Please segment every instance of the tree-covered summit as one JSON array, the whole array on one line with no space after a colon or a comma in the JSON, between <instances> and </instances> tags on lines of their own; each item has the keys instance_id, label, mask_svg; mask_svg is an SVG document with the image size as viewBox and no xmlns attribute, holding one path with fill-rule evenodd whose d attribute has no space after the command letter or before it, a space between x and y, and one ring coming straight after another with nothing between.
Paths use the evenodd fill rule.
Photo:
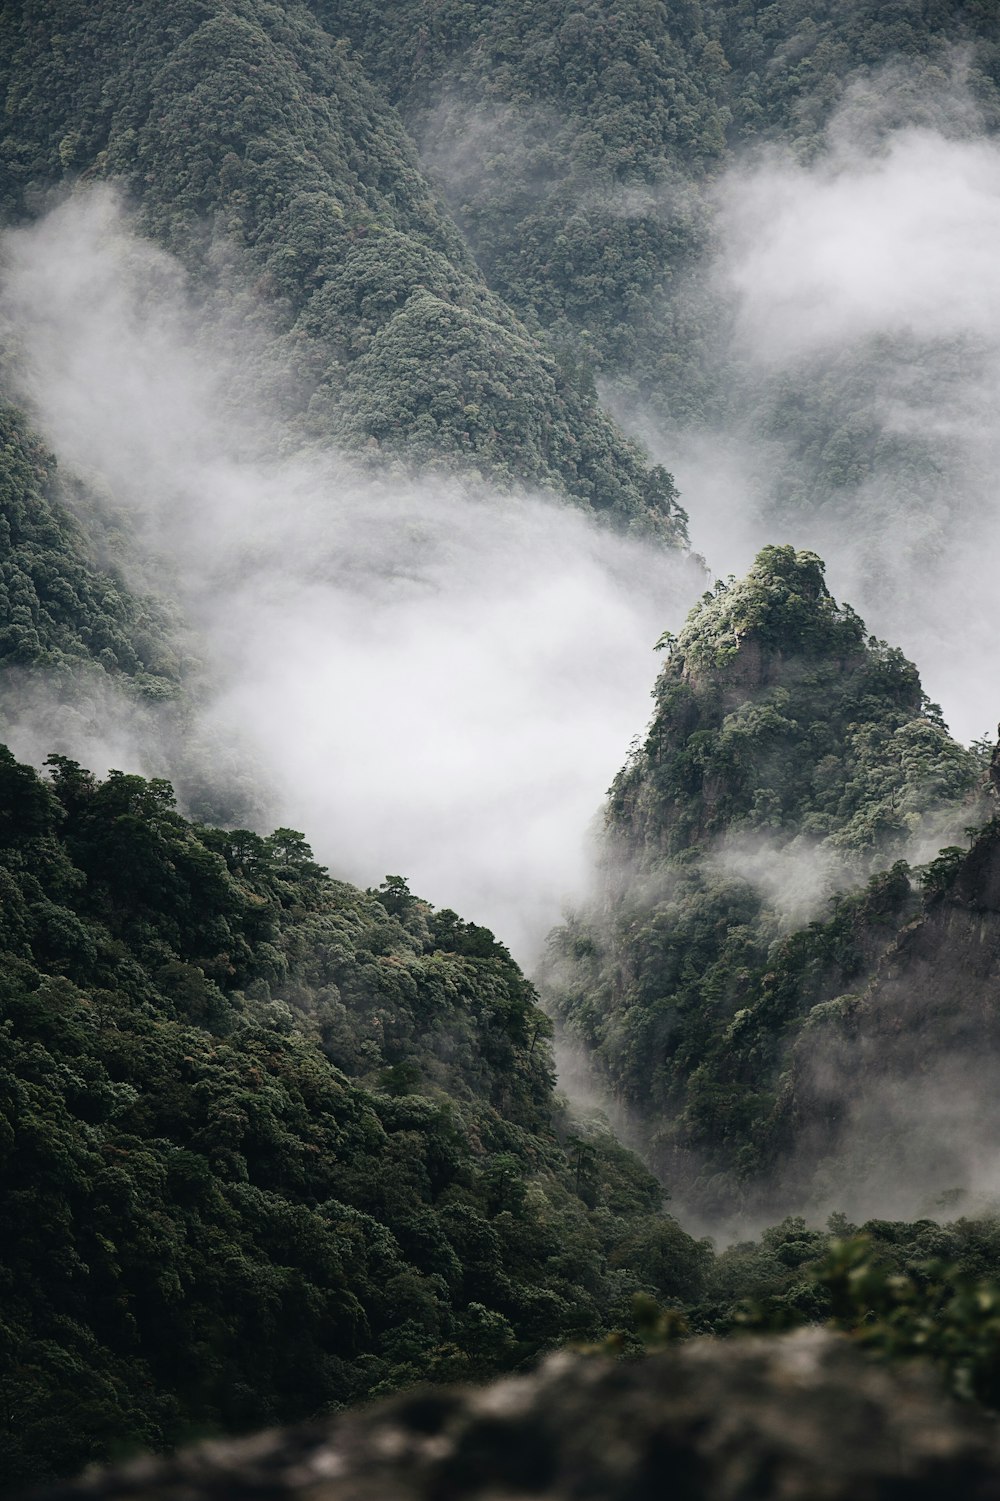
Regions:
<instances>
[{"instance_id":1,"label":"tree-covered summit","mask_svg":"<svg viewBox=\"0 0 1000 1501\"><path fill-rule=\"evenodd\" d=\"M838 606L825 584L825 566L816 553L796 551L789 546L769 546L762 550L744 580L731 579L694 606L676 646L689 668L720 666L752 642L778 659L785 655L848 657L864 648L864 626L850 607Z\"/></svg>"},{"instance_id":2,"label":"tree-covered summit","mask_svg":"<svg viewBox=\"0 0 1000 1501\"><path fill-rule=\"evenodd\" d=\"M980 759L951 740L935 706L926 703L916 669L899 651L866 635L862 620L830 595L819 558L786 546L765 548L744 580L718 584L695 608L680 635L660 640L669 653L654 689L655 713L648 732L611 788L605 816L602 895L553 934L545 991L561 1023L593 1057L598 1074L639 1119L651 1157L682 1196L723 1213L764 1191L775 1163L778 1102L790 1035L812 1008L855 983L918 903L905 860L924 861L982 815Z\"/></svg>"},{"instance_id":3,"label":"tree-covered summit","mask_svg":"<svg viewBox=\"0 0 1000 1501\"><path fill-rule=\"evenodd\" d=\"M849 606L839 606L826 586L821 559L787 545L764 548L744 580L720 583L694 607L680 636L660 638L669 655L654 688L655 713L647 736L611 788L608 827L632 852L643 849L648 857L676 854L726 833L754 831L782 842L802 836L864 859L898 853L913 836L935 838L941 817L973 788L979 771L977 760L951 740L936 708L924 699L917 670L899 650L866 635L863 622Z\"/></svg>"}]
</instances>

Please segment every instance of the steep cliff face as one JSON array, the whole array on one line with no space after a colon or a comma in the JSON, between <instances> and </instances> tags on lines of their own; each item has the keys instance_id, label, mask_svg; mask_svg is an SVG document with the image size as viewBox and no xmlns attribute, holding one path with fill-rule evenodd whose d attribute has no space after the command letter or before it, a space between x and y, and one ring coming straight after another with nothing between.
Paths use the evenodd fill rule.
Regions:
<instances>
[{"instance_id":1,"label":"steep cliff face","mask_svg":"<svg viewBox=\"0 0 1000 1501\"><path fill-rule=\"evenodd\" d=\"M976 814L981 765L950 738L935 708L924 700L917 671L899 652L867 636L861 619L829 595L819 558L785 546L764 549L748 577L707 594L678 638L664 640L670 655L654 690L656 709L649 733L611 789L606 818L603 897L554 935L547 981L552 1005L567 1032L585 1042L618 1099L635 1114L652 1159L681 1196L717 1209L778 1171L777 1122L782 1115L788 1039L808 1013L859 982L917 904L904 864L872 877L905 854L924 860Z\"/></svg>"}]
</instances>

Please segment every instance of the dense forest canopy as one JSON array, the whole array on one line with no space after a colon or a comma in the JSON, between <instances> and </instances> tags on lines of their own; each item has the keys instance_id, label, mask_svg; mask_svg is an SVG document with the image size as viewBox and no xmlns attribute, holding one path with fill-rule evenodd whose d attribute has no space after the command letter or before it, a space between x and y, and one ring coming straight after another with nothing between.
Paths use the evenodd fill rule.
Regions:
<instances>
[{"instance_id":1,"label":"dense forest canopy","mask_svg":"<svg viewBox=\"0 0 1000 1501\"><path fill-rule=\"evenodd\" d=\"M3 1483L23 1487L129 1450L318 1414L423 1380L482 1379L572 1340L629 1357L669 1339L829 1321L881 1355L930 1354L956 1393L997 1405L1000 1239L994 1205L1000 861L990 744L960 745L923 689L910 642L947 626L948 673L965 680L985 599L992 641L994 401L1000 339L990 316L1000 107L998 2L746 0L440 0L200 0L0 3L0 229L42 235L60 205L119 204L95 231L109 265L139 235L183 292L190 371L223 345L205 448L231 422L226 462L194 469L192 508L144 529L154 475L55 453L37 353L10 288L30 241L7 235L0 257L0 693L0 1045ZM423 566L432 546L475 564L445 628L472 643L458 670L428 636L392 638L393 672L421 689L391 700L379 727L410 755L405 798L419 803L427 760L451 750L442 675L487 682L489 724L516 721L520 702L472 614L498 559L498 526L525 529L551 597L527 623L517 599L488 618L535 665L576 594L612 619L644 592L664 617L652 720L611 785L597 842L595 887L556 927L535 986L489 926L417 897L399 874L363 891L319 865L304 832L265 824L257 769L240 744L240 694L222 688L237 575L261 611L354 573L356 595L304 656L343 656L349 687L327 704L318 672L286 737L359 713L358 620L390 586L416 601L447 595L449 572ZM153 275L104 333L118 362L174 314ZM866 242L833 238L833 262L787 231L788 212L828 245L831 208L891 252L892 276L864 280ZM692 536L753 538L754 563L704 592L703 559L687 556ZM879 217L902 181L959 185L953 218ZM267 529L227 528L250 492L215 501L242 463L266 465ZM128 371L166 453L189 442L177 409L140 367ZM553 799L568 770L543 752L528 794L502 811L510 829ZM94 773L68 745L125 705L131 718ZM831 593L816 546L830 542L830 584L857 583L879 636ZM607 684L577 643L572 663L600 721ZM556 1058L587 1080L587 1108L556 1092ZM289 562L298 504L324 515ZM137 773L168 746L185 782ZM202 574L191 559L211 527L223 540ZM35 699L46 707L22 752L20 711ZM461 506L472 539L437 535ZM475 769L488 800L501 751ZM121 744L142 763L106 771Z\"/></svg>"},{"instance_id":2,"label":"dense forest canopy","mask_svg":"<svg viewBox=\"0 0 1000 1501\"><path fill-rule=\"evenodd\" d=\"M725 384L711 371L716 355L708 288L691 297L691 277L711 240L710 184L730 161L763 142L779 142L806 156L822 148L824 128L853 88L886 96L880 131L932 109L960 54L964 81L990 130L1000 117L1000 53L997 5L823 4L662 3L522 5L372 5L366 0L316 0L314 8L330 27L346 37L398 107L434 172L492 287L631 400L639 396L668 414L712 418L726 398ZM875 82L887 64L907 71L904 99Z\"/></svg>"},{"instance_id":3,"label":"dense forest canopy","mask_svg":"<svg viewBox=\"0 0 1000 1501\"><path fill-rule=\"evenodd\" d=\"M672 539L684 536L670 478L621 435L588 390L485 284L456 228L428 187L399 121L337 36L322 29L302 5L226 4L217 5L62 7L56 33L48 7L9 7L0 13L7 46L0 78L11 123L1 170L7 213L22 213L47 186L105 175L129 186L145 229L205 277L207 297L238 298L250 288L269 305L282 352L297 376L293 410L303 431L369 454L397 454L408 463L476 466L496 483L538 486Z\"/></svg>"},{"instance_id":4,"label":"dense forest canopy","mask_svg":"<svg viewBox=\"0 0 1000 1501\"><path fill-rule=\"evenodd\" d=\"M327 878L298 832L224 831L190 824L175 811L170 785L116 772L103 782L60 756L43 779L4 750L0 756L3 1058L4 1474L7 1485L71 1471L124 1445L162 1447L206 1426L230 1429L298 1417L421 1378L452 1379L510 1367L566 1338L595 1338L625 1319L634 1290L674 1298L698 1291L708 1252L661 1211L662 1186L598 1124L576 1123L554 1097L549 1023L524 977L489 931L420 902L396 876L368 895Z\"/></svg>"},{"instance_id":5,"label":"dense forest canopy","mask_svg":"<svg viewBox=\"0 0 1000 1501\"><path fill-rule=\"evenodd\" d=\"M366 894L329 879L296 830L263 836L190 824L175 811L170 786L117 772L103 782L61 756L43 776L0 754L2 929L4 1278L5 1483L30 1483L137 1445L159 1449L205 1428L235 1429L306 1415L421 1379L450 1380L512 1368L566 1339L597 1339L640 1320L633 1348L684 1332L782 1326L832 1315L886 1352L909 1353L928 1337L958 1390L996 1391L996 1362L983 1343L998 1295L983 1286L1000 1259L996 1222L829 1224L842 1243L794 1218L716 1258L662 1211L663 1189L598 1119L574 1120L552 1092L551 1025L507 952L487 930L420 902L397 875Z\"/></svg>"},{"instance_id":6,"label":"dense forest canopy","mask_svg":"<svg viewBox=\"0 0 1000 1501\"><path fill-rule=\"evenodd\" d=\"M158 700L177 693L180 667L168 636L168 620L161 605L136 597L112 559L100 558L93 537L85 534L73 514L73 500L53 458L14 407L0 408L0 523L3 543L0 660L6 668L38 666L69 675L73 669L99 669L119 679L126 678L139 694Z\"/></svg>"}]
</instances>

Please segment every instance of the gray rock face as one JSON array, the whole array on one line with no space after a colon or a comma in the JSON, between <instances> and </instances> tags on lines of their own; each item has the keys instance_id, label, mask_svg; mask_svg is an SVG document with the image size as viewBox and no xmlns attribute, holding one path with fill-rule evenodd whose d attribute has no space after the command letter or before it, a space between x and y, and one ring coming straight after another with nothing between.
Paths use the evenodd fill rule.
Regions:
<instances>
[{"instance_id":1,"label":"gray rock face","mask_svg":"<svg viewBox=\"0 0 1000 1501\"><path fill-rule=\"evenodd\" d=\"M168 1460L146 1460L42 1492L41 1501L192 1501L293 1498L297 1501L622 1501L910 1501L1000 1501L1000 1431L991 1420L944 1398L931 1371L892 1370L870 1363L845 1338L817 1329L773 1338L698 1340L642 1362L623 1364L577 1355L556 1355L533 1375L504 1380L484 1389L426 1389L314 1426L198 1446Z\"/></svg>"}]
</instances>

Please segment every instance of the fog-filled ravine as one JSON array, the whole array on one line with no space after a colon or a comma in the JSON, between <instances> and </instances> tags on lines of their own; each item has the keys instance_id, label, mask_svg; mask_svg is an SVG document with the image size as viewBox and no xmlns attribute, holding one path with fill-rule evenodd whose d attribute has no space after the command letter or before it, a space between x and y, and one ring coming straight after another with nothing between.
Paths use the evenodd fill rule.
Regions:
<instances>
[{"instance_id":1,"label":"fog-filled ravine","mask_svg":"<svg viewBox=\"0 0 1000 1501\"><path fill-rule=\"evenodd\" d=\"M1000 372L1000 13L995 5L836 4L569 0L538 7L231 0L52 5L0 5L0 706L0 1195L11 1238L0 1250L3 1471L15 1489L124 1453L316 1415L428 1380L486 1379L574 1341L629 1357L674 1338L830 1322L889 1357L928 1351L957 1395L995 1406L1000 1370L989 1331L999 1303L1000 844L992 626L1000 531L995 394Z\"/></svg>"}]
</instances>

